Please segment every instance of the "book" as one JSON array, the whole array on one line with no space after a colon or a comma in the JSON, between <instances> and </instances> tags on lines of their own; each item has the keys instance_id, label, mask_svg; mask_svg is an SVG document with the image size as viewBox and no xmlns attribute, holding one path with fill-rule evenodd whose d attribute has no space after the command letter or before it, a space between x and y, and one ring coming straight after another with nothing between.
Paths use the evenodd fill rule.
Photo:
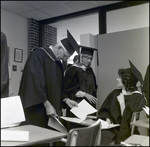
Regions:
<instances>
[{"instance_id":1,"label":"book","mask_svg":"<svg viewBox=\"0 0 150 147\"><path fill-rule=\"evenodd\" d=\"M57 130L63 133L68 134L68 132L66 128L64 126L59 120L59 119L54 116L51 116L50 118L49 116L48 125L49 126L55 129L56 130Z\"/></svg>"}]
</instances>

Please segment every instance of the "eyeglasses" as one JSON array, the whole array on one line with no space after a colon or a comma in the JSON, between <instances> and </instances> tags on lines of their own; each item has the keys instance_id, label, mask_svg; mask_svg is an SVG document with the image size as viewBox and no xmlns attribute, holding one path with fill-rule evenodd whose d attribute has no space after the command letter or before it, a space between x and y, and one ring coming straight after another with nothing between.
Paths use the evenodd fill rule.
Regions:
<instances>
[{"instance_id":1,"label":"eyeglasses","mask_svg":"<svg viewBox=\"0 0 150 147\"><path fill-rule=\"evenodd\" d=\"M88 55L82 55L82 57L87 59L88 61L90 59L91 61L93 57Z\"/></svg>"}]
</instances>

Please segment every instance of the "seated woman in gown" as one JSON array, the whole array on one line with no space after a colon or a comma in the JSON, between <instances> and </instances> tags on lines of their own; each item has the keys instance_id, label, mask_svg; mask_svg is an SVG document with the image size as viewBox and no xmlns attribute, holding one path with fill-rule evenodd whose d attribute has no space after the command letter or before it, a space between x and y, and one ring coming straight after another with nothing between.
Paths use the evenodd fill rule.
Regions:
<instances>
[{"instance_id":1,"label":"seated woman in gown","mask_svg":"<svg viewBox=\"0 0 150 147\"><path fill-rule=\"evenodd\" d=\"M126 139L131 135L130 124L131 118L134 111L141 111L143 107L146 103L146 100L142 93L140 92L136 86L137 82L140 81L141 77L139 79L139 74L141 75L134 65L129 61L130 63L131 68L121 69L118 70L118 74L119 76L117 79L118 83L117 87L119 88L114 90L107 96L101 107L98 112L98 118L100 118L106 121L111 124L111 123L116 124L120 124L120 126L118 127L113 128L105 130L102 130L101 143L101 145L105 145L118 144ZM137 127L134 133L139 134Z\"/></svg>"}]
</instances>

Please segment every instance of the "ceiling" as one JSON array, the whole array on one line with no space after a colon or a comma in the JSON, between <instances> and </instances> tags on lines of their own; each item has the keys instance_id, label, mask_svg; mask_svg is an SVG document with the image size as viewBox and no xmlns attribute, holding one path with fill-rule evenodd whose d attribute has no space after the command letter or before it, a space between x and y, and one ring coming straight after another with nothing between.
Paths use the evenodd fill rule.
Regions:
<instances>
[{"instance_id":1,"label":"ceiling","mask_svg":"<svg viewBox=\"0 0 150 147\"><path fill-rule=\"evenodd\" d=\"M59 16L76 12L93 8L100 6L102 6L119 2L120 1L1 1L1 9L3 9L11 12L26 18L32 18L39 21L42 20Z\"/></svg>"},{"instance_id":2,"label":"ceiling","mask_svg":"<svg viewBox=\"0 0 150 147\"><path fill-rule=\"evenodd\" d=\"M3 9L5 10L13 13L26 18L32 18L38 21L55 17L61 16L63 15L81 11L97 7L111 4L120 2L122 1L1 1L1 9ZM80 34L88 33L95 34L93 35L98 34L98 14L96 13L97 14L92 14L76 18L70 19L65 20L49 24L57 29L61 27L63 31L64 30L67 28L73 32L73 30L76 31L80 32ZM65 32L59 32L62 34ZM93 29L88 29L92 27ZM79 27L80 25L80 29Z\"/></svg>"}]
</instances>

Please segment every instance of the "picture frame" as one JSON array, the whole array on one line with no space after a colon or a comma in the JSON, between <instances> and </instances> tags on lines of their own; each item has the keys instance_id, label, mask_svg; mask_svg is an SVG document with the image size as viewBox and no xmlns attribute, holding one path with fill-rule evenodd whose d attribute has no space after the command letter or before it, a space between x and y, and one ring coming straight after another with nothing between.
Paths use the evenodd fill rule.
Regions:
<instances>
[{"instance_id":1,"label":"picture frame","mask_svg":"<svg viewBox=\"0 0 150 147\"><path fill-rule=\"evenodd\" d=\"M14 51L14 60L15 62L19 62L22 63L23 59L23 49L15 48Z\"/></svg>"}]
</instances>

